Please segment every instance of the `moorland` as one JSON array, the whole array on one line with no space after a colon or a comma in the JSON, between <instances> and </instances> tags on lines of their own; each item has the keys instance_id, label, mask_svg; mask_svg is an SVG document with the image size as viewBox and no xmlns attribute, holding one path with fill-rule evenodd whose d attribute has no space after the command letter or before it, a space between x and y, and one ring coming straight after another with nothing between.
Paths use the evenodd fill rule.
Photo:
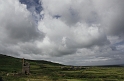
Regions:
<instances>
[{"instance_id":1,"label":"moorland","mask_svg":"<svg viewBox=\"0 0 124 81\"><path fill-rule=\"evenodd\" d=\"M30 64L30 75L22 74L22 59L20 58L15 58L13 57L0 54L0 81L124 81L124 67L120 65L115 65L97 66L74 66L64 65L47 61L41 60L30 60L26 59L25 61L29 62Z\"/></svg>"}]
</instances>

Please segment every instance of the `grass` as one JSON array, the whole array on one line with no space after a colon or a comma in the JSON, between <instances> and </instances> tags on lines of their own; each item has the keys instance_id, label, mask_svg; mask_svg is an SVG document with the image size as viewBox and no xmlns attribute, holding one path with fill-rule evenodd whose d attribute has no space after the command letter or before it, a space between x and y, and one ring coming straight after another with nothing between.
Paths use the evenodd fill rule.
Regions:
<instances>
[{"instance_id":1,"label":"grass","mask_svg":"<svg viewBox=\"0 0 124 81\"><path fill-rule=\"evenodd\" d=\"M76 79L65 79L68 81L86 81L88 80L84 80Z\"/></svg>"},{"instance_id":2,"label":"grass","mask_svg":"<svg viewBox=\"0 0 124 81\"><path fill-rule=\"evenodd\" d=\"M0 81L124 81L124 67L119 67L115 66L109 67L111 66L101 67L84 67L76 69L72 68L69 67L71 66L66 66L59 64L46 61L32 60L25 60L29 62L31 66L30 67L30 75L25 75L21 74L22 63L22 59L12 57L3 55L0 54ZM61 68L62 67L64 68Z\"/></svg>"}]
</instances>

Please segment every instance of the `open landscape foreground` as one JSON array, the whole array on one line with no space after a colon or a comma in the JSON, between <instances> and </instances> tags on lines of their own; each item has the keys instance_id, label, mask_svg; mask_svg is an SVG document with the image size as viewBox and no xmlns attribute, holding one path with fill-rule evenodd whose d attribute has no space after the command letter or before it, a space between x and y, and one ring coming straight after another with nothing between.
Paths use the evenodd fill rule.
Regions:
<instances>
[{"instance_id":1,"label":"open landscape foreground","mask_svg":"<svg viewBox=\"0 0 124 81\"><path fill-rule=\"evenodd\" d=\"M122 66L117 65L109 66L67 66L59 64L46 61L40 60L42 61L36 60L24 60L29 63L30 63L30 74L28 75L22 73L22 59L12 57L8 56L7 56L0 54L0 81L124 81L124 67Z\"/></svg>"}]
</instances>

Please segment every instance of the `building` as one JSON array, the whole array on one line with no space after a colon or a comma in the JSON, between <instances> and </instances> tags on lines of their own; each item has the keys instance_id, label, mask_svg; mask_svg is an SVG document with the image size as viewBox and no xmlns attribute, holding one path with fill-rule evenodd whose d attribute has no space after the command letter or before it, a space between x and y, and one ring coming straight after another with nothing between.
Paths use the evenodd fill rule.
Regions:
<instances>
[{"instance_id":1,"label":"building","mask_svg":"<svg viewBox=\"0 0 124 81\"><path fill-rule=\"evenodd\" d=\"M26 74L26 75L30 74L30 64L28 62L24 62L24 58L23 57L22 69L22 74Z\"/></svg>"}]
</instances>

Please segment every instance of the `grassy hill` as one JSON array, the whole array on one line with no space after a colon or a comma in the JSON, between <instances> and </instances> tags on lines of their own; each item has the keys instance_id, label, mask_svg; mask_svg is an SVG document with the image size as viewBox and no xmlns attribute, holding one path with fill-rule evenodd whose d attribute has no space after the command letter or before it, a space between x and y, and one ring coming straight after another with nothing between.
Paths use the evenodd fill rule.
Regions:
<instances>
[{"instance_id":1,"label":"grassy hill","mask_svg":"<svg viewBox=\"0 0 124 81\"><path fill-rule=\"evenodd\" d=\"M17 81L17 80L19 81L19 78L21 78L20 81L22 81L26 79L29 77L35 76L36 77L40 77L38 76L43 75L41 78L44 76L46 77L46 76L50 74L49 72L54 69L55 71L58 67L59 69L61 65L62 67L63 65L56 63L46 61L42 60L26 60L28 59L24 60L30 63L30 73L32 74L28 75L23 75L21 74L22 68L22 59L18 58L15 58L13 57L0 54L0 76L3 77L4 80L7 81L7 77L8 79L8 81L10 81L12 78L12 81L15 81L13 80ZM22 79L23 77L23 80Z\"/></svg>"},{"instance_id":2,"label":"grassy hill","mask_svg":"<svg viewBox=\"0 0 124 81\"><path fill-rule=\"evenodd\" d=\"M22 59L18 58L15 58L13 57L0 54L0 71L4 71L9 72L15 71L20 72L22 68ZM42 60L26 60L28 59L24 60L28 62L31 64L31 69L34 69L36 67L48 67L59 66L63 66L61 64L50 62Z\"/></svg>"},{"instance_id":3,"label":"grassy hill","mask_svg":"<svg viewBox=\"0 0 124 81\"><path fill-rule=\"evenodd\" d=\"M22 59L12 57L0 54L0 81L124 81L124 67L112 66L111 66L101 67L103 66L95 67L96 66L92 67L74 66L66 66L59 64L46 61L40 60L24 60L30 63L30 75L25 75L21 73L22 69Z\"/></svg>"}]
</instances>

